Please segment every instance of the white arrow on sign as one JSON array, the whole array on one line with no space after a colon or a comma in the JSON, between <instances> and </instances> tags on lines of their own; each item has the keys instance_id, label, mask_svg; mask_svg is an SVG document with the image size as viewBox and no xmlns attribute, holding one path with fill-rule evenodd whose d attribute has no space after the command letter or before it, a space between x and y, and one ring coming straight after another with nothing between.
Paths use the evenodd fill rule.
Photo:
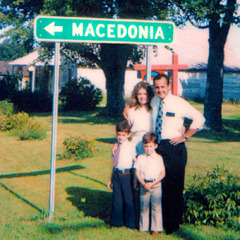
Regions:
<instances>
[{"instance_id":1,"label":"white arrow on sign","mask_svg":"<svg viewBox=\"0 0 240 240\"><path fill-rule=\"evenodd\" d=\"M52 22L52 23L45 27L44 29L52 35L54 36L55 32L62 32L63 31L63 27L61 26L55 26L55 22Z\"/></svg>"}]
</instances>

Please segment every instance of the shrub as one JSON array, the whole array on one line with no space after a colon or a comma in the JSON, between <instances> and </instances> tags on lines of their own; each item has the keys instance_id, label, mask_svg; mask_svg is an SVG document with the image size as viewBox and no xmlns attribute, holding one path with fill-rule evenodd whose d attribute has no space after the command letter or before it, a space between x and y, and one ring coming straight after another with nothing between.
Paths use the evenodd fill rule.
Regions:
<instances>
[{"instance_id":1,"label":"shrub","mask_svg":"<svg viewBox=\"0 0 240 240\"><path fill-rule=\"evenodd\" d=\"M21 113L14 114L9 117L8 120L9 121L8 128L7 130L14 129L20 129L24 126L29 123L30 119L29 115L28 114L24 112L19 112Z\"/></svg>"},{"instance_id":2,"label":"shrub","mask_svg":"<svg viewBox=\"0 0 240 240\"><path fill-rule=\"evenodd\" d=\"M16 75L12 76L8 74L6 76L5 74L2 80L0 80L0 100L2 100L11 99L12 95L17 91L18 87L18 82L20 81L21 77Z\"/></svg>"},{"instance_id":3,"label":"shrub","mask_svg":"<svg viewBox=\"0 0 240 240\"><path fill-rule=\"evenodd\" d=\"M13 104L9 102L6 100L2 101L0 101L0 130L3 131L10 130L12 128L11 119L12 116L14 112L14 108Z\"/></svg>"},{"instance_id":4,"label":"shrub","mask_svg":"<svg viewBox=\"0 0 240 240\"><path fill-rule=\"evenodd\" d=\"M64 147L64 154L62 155L58 154L58 159L64 159L62 158L69 159L73 159L77 160L87 158L93 157L93 147L91 142L85 138L83 137L69 137L71 138L66 138L63 143Z\"/></svg>"},{"instance_id":5,"label":"shrub","mask_svg":"<svg viewBox=\"0 0 240 240\"><path fill-rule=\"evenodd\" d=\"M45 138L47 136L46 133L46 129L43 128L40 124L35 121L31 119L28 122L21 127L16 129L13 131L14 135L16 135L22 140L30 140L37 139L41 140Z\"/></svg>"},{"instance_id":6,"label":"shrub","mask_svg":"<svg viewBox=\"0 0 240 240\"><path fill-rule=\"evenodd\" d=\"M13 114L14 112L14 107L13 103L9 102L6 100L2 101L0 101L0 109L1 113L7 116L9 116Z\"/></svg>"},{"instance_id":7,"label":"shrub","mask_svg":"<svg viewBox=\"0 0 240 240\"><path fill-rule=\"evenodd\" d=\"M240 215L240 178L231 174L223 168L215 167L212 172L208 172L206 176L194 176L192 182L185 191L184 197L185 197L186 208L184 216L185 222L193 224L201 224L213 226L226 226L238 230L240 229L239 219Z\"/></svg>"},{"instance_id":8,"label":"shrub","mask_svg":"<svg viewBox=\"0 0 240 240\"><path fill-rule=\"evenodd\" d=\"M18 109L19 111L23 111L28 113L37 112L48 112L52 110L52 95L46 92L41 91L31 92L30 90L26 89L27 90L19 91L15 92L13 95L11 100Z\"/></svg>"},{"instance_id":9,"label":"shrub","mask_svg":"<svg viewBox=\"0 0 240 240\"><path fill-rule=\"evenodd\" d=\"M13 104L6 101L1 101L0 104L0 131L4 131L11 130L11 134L18 136L21 140L32 139L38 139L43 140L46 136L46 129L42 127L39 123L37 123L34 119L30 118L28 114L24 112L16 113L18 114L13 114Z\"/></svg>"},{"instance_id":10,"label":"shrub","mask_svg":"<svg viewBox=\"0 0 240 240\"><path fill-rule=\"evenodd\" d=\"M96 107L101 101L103 97L102 92L99 88L95 88L95 86L90 83L90 81L84 78L80 78L79 80L73 80L68 82L62 89L60 93L60 99L62 103L63 109L64 110L70 110L81 111L94 110Z\"/></svg>"}]
</instances>

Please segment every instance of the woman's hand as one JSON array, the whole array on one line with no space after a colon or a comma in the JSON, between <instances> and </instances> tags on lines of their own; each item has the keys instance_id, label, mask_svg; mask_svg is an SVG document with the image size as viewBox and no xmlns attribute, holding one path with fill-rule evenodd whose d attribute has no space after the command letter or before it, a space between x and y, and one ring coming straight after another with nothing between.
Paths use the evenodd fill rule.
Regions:
<instances>
[{"instance_id":1,"label":"woman's hand","mask_svg":"<svg viewBox=\"0 0 240 240\"><path fill-rule=\"evenodd\" d=\"M112 183L111 179L110 179L107 184L108 189L111 190L112 190Z\"/></svg>"},{"instance_id":2,"label":"woman's hand","mask_svg":"<svg viewBox=\"0 0 240 240\"><path fill-rule=\"evenodd\" d=\"M124 118L127 120L130 125L131 125L128 118L128 114L130 107L131 106L127 104L124 109L123 114Z\"/></svg>"}]
</instances>

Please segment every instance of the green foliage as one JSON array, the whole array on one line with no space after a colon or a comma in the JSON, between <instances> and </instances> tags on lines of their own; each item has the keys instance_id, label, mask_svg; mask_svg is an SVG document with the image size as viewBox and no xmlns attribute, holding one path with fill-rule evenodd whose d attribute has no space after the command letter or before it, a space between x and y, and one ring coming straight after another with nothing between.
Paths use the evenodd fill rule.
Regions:
<instances>
[{"instance_id":1,"label":"green foliage","mask_svg":"<svg viewBox=\"0 0 240 240\"><path fill-rule=\"evenodd\" d=\"M236 230L240 230L240 225L239 221L240 215L240 178L231 174L226 170L217 166L212 172L208 172L206 176L194 176L192 182L185 191L184 197L185 197L186 206L185 215L184 213L185 222L193 224L201 224L213 226L225 226Z\"/></svg>"},{"instance_id":2,"label":"green foliage","mask_svg":"<svg viewBox=\"0 0 240 240\"><path fill-rule=\"evenodd\" d=\"M14 112L14 107L13 103L9 102L6 100L2 101L0 101L0 110L3 115L9 116L13 114Z\"/></svg>"},{"instance_id":3,"label":"green foliage","mask_svg":"<svg viewBox=\"0 0 240 240\"><path fill-rule=\"evenodd\" d=\"M46 138L46 129L45 129L37 122L35 120L29 119L29 121L25 124L20 127L16 128L13 132L15 136L16 135L22 140L31 140L35 139L44 140L42 139Z\"/></svg>"},{"instance_id":4,"label":"green foliage","mask_svg":"<svg viewBox=\"0 0 240 240\"><path fill-rule=\"evenodd\" d=\"M5 39L0 45L0 60L9 61L13 60L20 57L24 56L24 51L22 47L17 44L17 42L12 42L8 39Z\"/></svg>"},{"instance_id":5,"label":"green foliage","mask_svg":"<svg viewBox=\"0 0 240 240\"><path fill-rule=\"evenodd\" d=\"M11 99L11 100L18 109L19 111L23 111L28 113L37 112L47 112L51 111L52 107L52 95L47 92L43 91L41 91L31 92L31 91L27 89L28 90L19 91L15 92Z\"/></svg>"},{"instance_id":6,"label":"green foliage","mask_svg":"<svg viewBox=\"0 0 240 240\"><path fill-rule=\"evenodd\" d=\"M44 90L39 91L35 91L33 94L29 89L25 89L21 91L18 90L18 83L21 81L22 77L20 76L15 75L11 76L9 75L5 75L3 79L3 80L0 81L0 100L4 100L6 99L10 100L19 111L22 111L30 113L33 112L44 112L51 111L52 107L52 95L47 92L49 91L46 91L46 87L42 89Z\"/></svg>"},{"instance_id":7,"label":"green foliage","mask_svg":"<svg viewBox=\"0 0 240 240\"><path fill-rule=\"evenodd\" d=\"M13 123L11 122L14 115L13 116L14 111L14 107L12 103L11 103L6 100L2 101L0 101L0 131L4 131L9 130L13 128Z\"/></svg>"},{"instance_id":8,"label":"green foliage","mask_svg":"<svg viewBox=\"0 0 240 240\"><path fill-rule=\"evenodd\" d=\"M63 109L66 110L84 111L97 109L96 108L96 106L100 103L103 98L102 91L94 86L94 85L90 83L90 81L84 78L80 78L79 80L73 80L68 82L62 89L60 93L60 100L62 101Z\"/></svg>"},{"instance_id":9,"label":"green foliage","mask_svg":"<svg viewBox=\"0 0 240 240\"><path fill-rule=\"evenodd\" d=\"M187 21L189 21L196 27L202 28L206 28L210 26L210 22L214 21L218 22L219 26L224 22L226 24L230 24L239 22L239 14L237 10L240 6L233 1L209 0L184 0L182 1L173 1L169 8L169 14L172 20L177 24L183 24Z\"/></svg>"},{"instance_id":10,"label":"green foliage","mask_svg":"<svg viewBox=\"0 0 240 240\"><path fill-rule=\"evenodd\" d=\"M58 154L58 159L73 159L78 160L86 158L90 158L93 157L93 146L91 142L85 138L83 137L69 137L71 138L66 138L63 143L64 147L64 154L62 155Z\"/></svg>"},{"instance_id":11,"label":"green foliage","mask_svg":"<svg viewBox=\"0 0 240 240\"><path fill-rule=\"evenodd\" d=\"M43 140L46 136L46 129L44 128L37 122L34 119L30 118L28 114L24 112L20 112L16 114L14 114L14 109L13 104L6 101L6 100L4 101L0 101L0 131L7 131L11 130L11 134L18 136L21 140L34 139L38 139Z\"/></svg>"},{"instance_id":12,"label":"green foliage","mask_svg":"<svg viewBox=\"0 0 240 240\"><path fill-rule=\"evenodd\" d=\"M11 42L15 43L24 50L24 53L28 53L33 50L33 48L35 41L33 35L33 23L32 19L38 14L39 14L43 4L41 0L37 1L24 1L20 0L14 1L4 1L6 0L0 2L0 28L5 30L0 36L1 37L7 37L11 39Z\"/></svg>"},{"instance_id":13,"label":"green foliage","mask_svg":"<svg viewBox=\"0 0 240 240\"><path fill-rule=\"evenodd\" d=\"M12 76L8 74L6 75L4 75L3 78L0 82L0 101L2 100L11 99L11 98L13 95L18 89L18 83L20 79L20 77L15 75Z\"/></svg>"},{"instance_id":14,"label":"green foliage","mask_svg":"<svg viewBox=\"0 0 240 240\"><path fill-rule=\"evenodd\" d=\"M29 122L29 118L30 119L28 114L23 112L19 112L21 113L14 114L8 117L9 124L8 125L9 129L6 130L15 129L20 129L24 126Z\"/></svg>"}]
</instances>

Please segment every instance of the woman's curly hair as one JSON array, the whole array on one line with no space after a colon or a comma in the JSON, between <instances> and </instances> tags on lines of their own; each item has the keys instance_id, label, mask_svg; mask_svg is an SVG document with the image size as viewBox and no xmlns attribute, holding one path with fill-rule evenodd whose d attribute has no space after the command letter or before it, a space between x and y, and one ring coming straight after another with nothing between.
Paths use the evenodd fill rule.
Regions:
<instances>
[{"instance_id":1,"label":"woman's curly hair","mask_svg":"<svg viewBox=\"0 0 240 240\"><path fill-rule=\"evenodd\" d=\"M130 106L131 108L134 107L136 108L140 105L138 101L137 96L139 89L144 88L147 92L147 99L148 97L147 104L147 109L149 112L151 108L150 104L152 99L154 95L154 92L152 86L146 82L144 82L140 81L142 82L137 83L134 88L132 92L131 98L131 102Z\"/></svg>"}]
</instances>

